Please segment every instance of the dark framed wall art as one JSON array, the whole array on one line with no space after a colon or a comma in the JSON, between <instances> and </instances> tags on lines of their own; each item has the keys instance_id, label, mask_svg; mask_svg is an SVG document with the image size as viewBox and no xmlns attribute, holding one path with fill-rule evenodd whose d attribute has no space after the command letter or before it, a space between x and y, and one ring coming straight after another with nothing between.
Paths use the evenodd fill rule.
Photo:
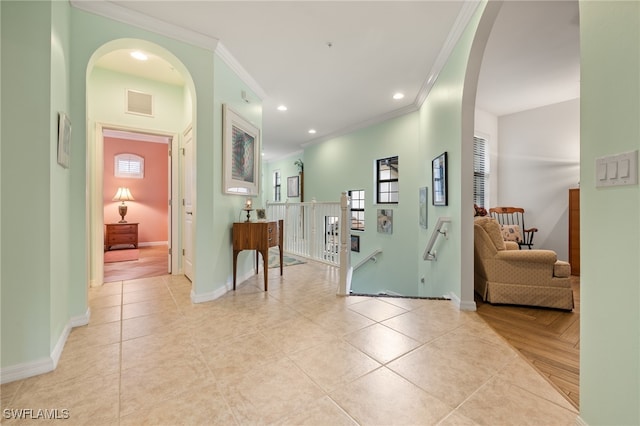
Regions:
<instances>
[{"instance_id":1,"label":"dark framed wall art","mask_svg":"<svg viewBox=\"0 0 640 426\"><path fill-rule=\"evenodd\" d=\"M433 159L432 164L432 201L434 206L448 206L447 169L447 152L445 152Z\"/></svg>"}]
</instances>

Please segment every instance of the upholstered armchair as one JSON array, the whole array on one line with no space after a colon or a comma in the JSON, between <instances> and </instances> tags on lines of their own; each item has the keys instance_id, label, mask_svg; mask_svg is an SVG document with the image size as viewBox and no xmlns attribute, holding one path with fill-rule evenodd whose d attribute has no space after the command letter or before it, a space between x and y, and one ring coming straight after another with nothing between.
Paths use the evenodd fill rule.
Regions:
<instances>
[{"instance_id":1,"label":"upholstered armchair","mask_svg":"<svg viewBox=\"0 0 640 426\"><path fill-rule=\"evenodd\" d=\"M566 262L558 261L556 253L550 250L518 250L518 243L503 240L500 226L496 220L488 217L478 217L474 221L475 280L474 284L476 293L485 301L498 304L511 304L537 306L572 310L574 306L573 293L570 282L570 265Z\"/></svg>"}]
</instances>

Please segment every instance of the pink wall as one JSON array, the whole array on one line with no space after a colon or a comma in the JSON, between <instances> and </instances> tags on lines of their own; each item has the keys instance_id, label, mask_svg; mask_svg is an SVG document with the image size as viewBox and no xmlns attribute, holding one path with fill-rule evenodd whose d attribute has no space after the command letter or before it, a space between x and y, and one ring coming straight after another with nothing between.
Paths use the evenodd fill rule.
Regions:
<instances>
[{"instance_id":1,"label":"pink wall","mask_svg":"<svg viewBox=\"0 0 640 426\"><path fill-rule=\"evenodd\" d=\"M149 242L168 241L168 219L169 215L168 200L168 181L169 177L168 162L168 144L135 141L123 139L104 137L104 184L103 188L104 206L104 223L117 223L121 218L118 212L118 206L120 202L112 201L118 187L123 186L128 187L135 200L124 202L129 207L125 219L129 223L139 222L139 243ZM126 178L118 178L114 176L114 156L121 153L133 153L144 158L144 179Z\"/></svg>"}]
</instances>

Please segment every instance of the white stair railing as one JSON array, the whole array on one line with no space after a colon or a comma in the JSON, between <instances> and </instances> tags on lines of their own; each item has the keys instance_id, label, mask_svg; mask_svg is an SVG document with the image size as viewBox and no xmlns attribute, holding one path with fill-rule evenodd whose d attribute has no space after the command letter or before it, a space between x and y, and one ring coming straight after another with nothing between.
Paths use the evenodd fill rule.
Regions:
<instances>
[{"instance_id":1,"label":"white stair railing","mask_svg":"<svg viewBox=\"0 0 640 426\"><path fill-rule=\"evenodd\" d=\"M451 217L439 217L425 249L425 251L423 255L423 259L429 261L437 261L436 252L434 248L438 236L443 235L446 239L448 236L448 230L444 227L445 223L451 223Z\"/></svg>"}]
</instances>

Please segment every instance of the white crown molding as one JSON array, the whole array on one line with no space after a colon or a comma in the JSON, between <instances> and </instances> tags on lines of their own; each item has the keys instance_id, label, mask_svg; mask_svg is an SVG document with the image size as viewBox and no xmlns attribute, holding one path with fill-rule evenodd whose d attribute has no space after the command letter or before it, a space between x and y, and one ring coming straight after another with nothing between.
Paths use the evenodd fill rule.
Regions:
<instances>
[{"instance_id":1,"label":"white crown molding","mask_svg":"<svg viewBox=\"0 0 640 426\"><path fill-rule=\"evenodd\" d=\"M372 118L350 126L345 127L336 131L311 140L303 143L300 145L304 148L330 140L334 138L348 134L357 130L378 124L388 120L394 118L416 111L419 109L414 103L406 106Z\"/></svg>"},{"instance_id":2,"label":"white crown molding","mask_svg":"<svg viewBox=\"0 0 640 426\"><path fill-rule=\"evenodd\" d=\"M260 100L264 100L267 96L266 92L262 88L248 72L242 66L221 42L219 42L215 50L218 55L239 77L244 83L248 85L251 90L258 96Z\"/></svg>"},{"instance_id":3,"label":"white crown molding","mask_svg":"<svg viewBox=\"0 0 640 426\"><path fill-rule=\"evenodd\" d=\"M218 39L144 15L140 13L112 3L106 0L70 0L72 6L78 9L134 26L215 52L262 101L267 97L266 93L256 81L221 43Z\"/></svg>"},{"instance_id":4,"label":"white crown molding","mask_svg":"<svg viewBox=\"0 0 640 426\"><path fill-rule=\"evenodd\" d=\"M469 23L480 3L480 0L469 0L464 2L462 7L432 67L431 70L418 93L415 100L415 104L418 108L423 104L436 81L440 72L442 71L452 52Z\"/></svg>"},{"instance_id":5,"label":"white crown molding","mask_svg":"<svg viewBox=\"0 0 640 426\"><path fill-rule=\"evenodd\" d=\"M159 20L115 4L105 0L70 0L71 5L78 9L134 26L206 49L214 51L218 44L219 40L215 38Z\"/></svg>"}]
</instances>

